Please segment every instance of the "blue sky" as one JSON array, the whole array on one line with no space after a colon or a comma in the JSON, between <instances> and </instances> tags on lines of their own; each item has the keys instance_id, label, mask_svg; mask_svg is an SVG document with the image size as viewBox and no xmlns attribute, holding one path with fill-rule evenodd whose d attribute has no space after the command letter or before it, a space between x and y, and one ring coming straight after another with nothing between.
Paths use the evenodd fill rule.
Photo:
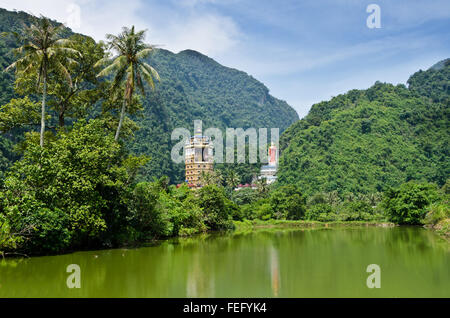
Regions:
<instances>
[{"instance_id":1,"label":"blue sky","mask_svg":"<svg viewBox=\"0 0 450 318\"><path fill-rule=\"evenodd\" d=\"M450 0L388 0L384 1L346 0L168 0L61 0L57 1L51 0L0 0L0 7L26 11L36 14L43 14L67 23L76 31L90 35L99 40L103 39L105 33L117 33L123 25L135 24L137 28L148 29L147 41L175 52L185 49L195 49L215 59L222 64L245 71L264 83L275 97L285 100L296 109L301 117L305 116L312 104L325 100L354 88L368 88L376 81L396 83L405 83L409 76L419 69L426 69L436 62L450 56ZM381 10L381 29L369 29L365 22L369 15L366 11L368 4L378 4ZM69 19L79 10L79 20Z\"/></svg>"}]
</instances>

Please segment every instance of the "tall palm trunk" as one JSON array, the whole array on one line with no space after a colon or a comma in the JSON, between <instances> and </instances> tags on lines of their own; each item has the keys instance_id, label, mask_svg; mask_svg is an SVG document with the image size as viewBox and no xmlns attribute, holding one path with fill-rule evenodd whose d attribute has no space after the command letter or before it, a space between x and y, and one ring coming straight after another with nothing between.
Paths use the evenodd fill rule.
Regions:
<instances>
[{"instance_id":1,"label":"tall palm trunk","mask_svg":"<svg viewBox=\"0 0 450 318\"><path fill-rule=\"evenodd\" d=\"M65 124L64 113L62 110L59 114L58 118L59 120L59 127L62 128L63 128Z\"/></svg>"},{"instance_id":2,"label":"tall palm trunk","mask_svg":"<svg viewBox=\"0 0 450 318\"><path fill-rule=\"evenodd\" d=\"M119 122L116 133L115 137L115 141L118 141L119 136L120 132L123 122L125 116L126 104L126 98L124 98L123 105L121 111Z\"/></svg>"},{"instance_id":3,"label":"tall palm trunk","mask_svg":"<svg viewBox=\"0 0 450 318\"><path fill-rule=\"evenodd\" d=\"M47 77L46 72L44 72L43 81L43 95L42 100L41 119L41 123L40 142L40 147L42 147L44 146L44 142L45 122L45 113L46 105L47 85Z\"/></svg>"}]
</instances>

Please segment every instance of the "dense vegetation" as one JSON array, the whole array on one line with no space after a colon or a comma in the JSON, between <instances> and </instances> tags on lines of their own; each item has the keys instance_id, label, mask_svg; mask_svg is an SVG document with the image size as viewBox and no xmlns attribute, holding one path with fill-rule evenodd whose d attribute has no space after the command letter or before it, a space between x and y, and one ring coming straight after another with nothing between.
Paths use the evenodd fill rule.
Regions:
<instances>
[{"instance_id":1,"label":"dense vegetation","mask_svg":"<svg viewBox=\"0 0 450 318\"><path fill-rule=\"evenodd\" d=\"M419 95L428 97L434 102L440 102L446 105L449 105L450 91L450 84L449 80L450 76L450 59L445 59L432 66L429 70L425 71L420 70L411 76L408 81L409 87L410 90L418 93Z\"/></svg>"},{"instance_id":2,"label":"dense vegetation","mask_svg":"<svg viewBox=\"0 0 450 318\"><path fill-rule=\"evenodd\" d=\"M378 193L367 195L362 194L356 195L349 193L343 196L336 191L325 193L321 192L309 197L304 196L299 188L291 185L276 187L267 192L250 189L235 191L232 195L232 199L241 209L236 220L304 220L326 222L362 221L389 222L414 225L423 224L435 224L450 217L450 199L447 183L441 190L433 183L420 183L411 181L396 188L391 188L384 193Z\"/></svg>"},{"instance_id":3,"label":"dense vegetation","mask_svg":"<svg viewBox=\"0 0 450 318\"><path fill-rule=\"evenodd\" d=\"M136 183L136 175L150 158L131 154L127 146L135 123L125 115L136 113L141 109L140 96L133 92L135 83L142 88L141 96L145 94L144 79L148 82L158 75L151 66L142 61L140 70L133 67L151 51L151 47L142 42L143 32L125 28L119 36L111 36L107 47L112 49L117 42L124 51L135 53L111 58L101 45L88 38L74 34L65 39L58 28L53 28L50 21L42 17L30 21L32 27L24 29L18 38L24 49L18 50L13 60L15 84L14 93L25 97L13 98L0 108L0 130L11 133L20 128L23 134L16 150L22 155L7 171L0 184L0 248L2 252L40 254L61 252L73 249L96 247L109 247L153 238L196 233L200 231L232 228L231 217L236 207L226 196L223 188L211 184L194 193L185 186L178 188L169 185L166 177L152 183ZM109 70L118 70L112 81L99 81L94 79L106 74ZM47 130L37 133L32 129L41 120L50 123ZM44 40L40 36L52 39L51 46L39 46ZM45 112L41 118L39 104ZM47 52L52 58L46 57Z\"/></svg>"},{"instance_id":4,"label":"dense vegetation","mask_svg":"<svg viewBox=\"0 0 450 318\"><path fill-rule=\"evenodd\" d=\"M118 36L109 36L107 44L97 43L88 37L57 31L40 18L26 21L50 33L56 47L51 48L55 65L49 63L46 81L41 82L41 54L27 55L27 63L16 65L14 74L9 73L14 84L5 89L5 102L0 108L0 129L5 136L0 141L0 167L6 168L0 178L0 254L50 254L78 249L119 246L160 238L234 228L233 221L260 220L303 220L329 222L356 221L389 221L401 224L426 224L448 230L449 205L448 110L448 63L442 63L423 74L413 76L409 88L378 83L366 91L353 91L314 106L307 117L290 127L282 137L283 152L278 183L268 186L264 180L256 181L256 187L234 191L237 184L252 177L259 165L219 165L214 173L202 175L204 188L193 190L184 185L174 186L164 172L175 178L180 167L172 166L168 156L170 147L169 130L206 113L205 126L255 126L266 123L282 126L282 120L291 110L270 96L262 85L240 72L224 68L210 59L191 51L175 54L160 50L148 60L143 58L154 49L143 42L143 33L127 28ZM241 79L232 86L250 93L222 92L230 75ZM19 60L30 52L16 51L17 55L7 56L6 64ZM264 117L276 108L275 104L288 111L282 116ZM28 45L35 35L25 34L15 46ZM43 118L48 124L44 135L34 131ZM238 107L237 95L245 99L250 108ZM189 86L174 84L176 76L182 76ZM216 117L215 103L224 107L223 116ZM267 103L275 107L268 112L257 111ZM112 58L107 49L114 49L119 40L120 48ZM255 104L251 102L261 93L267 99ZM174 101L175 96L185 96L190 102ZM9 33L4 35L4 44L12 39ZM144 88L144 80L154 89ZM194 72L207 64L201 73ZM170 72L171 65L178 65ZM47 112L42 116L41 107Z\"/></svg>"},{"instance_id":5,"label":"dense vegetation","mask_svg":"<svg viewBox=\"0 0 450 318\"><path fill-rule=\"evenodd\" d=\"M134 118L140 127L130 148L136 153L150 155L152 159L142 172L144 179L149 180L154 176L168 175L172 182L184 182L184 164L173 164L170 158L170 150L173 144L170 140L170 132L177 127L184 127L193 132L193 121L200 118L203 122L203 128L216 127L222 129L226 127L238 128L259 127L271 128L276 127L280 128L280 133L299 118L296 112L284 102L272 97L265 86L244 72L224 67L213 60L195 51L188 50L175 54L160 48L151 58L151 62L158 71L161 77L161 82L156 84L157 90L143 101L144 110L141 117ZM252 171L246 164L242 170L246 182L250 182Z\"/></svg>"},{"instance_id":6,"label":"dense vegetation","mask_svg":"<svg viewBox=\"0 0 450 318\"><path fill-rule=\"evenodd\" d=\"M409 80L410 86L386 84L378 82L367 90L353 90L324 102L313 105L309 113L305 118L294 124L281 136L282 155L280 159L279 180L280 184L296 184L308 195L323 192L337 191L343 195L347 193L366 194L381 192L411 180L433 182L440 186L445 183L450 173L450 161L449 144L450 128L449 124L450 114L450 64L441 62L441 68L434 68L414 74Z\"/></svg>"},{"instance_id":7,"label":"dense vegetation","mask_svg":"<svg viewBox=\"0 0 450 318\"><path fill-rule=\"evenodd\" d=\"M170 152L173 144L178 141L170 141L170 132L177 127L184 127L193 131L193 119L202 119L204 129L211 127L255 128L264 127L268 128L279 127L281 132L298 119L297 113L285 102L272 97L265 86L252 77L241 71L225 67L196 51L188 50L176 54L163 49L158 49L145 60L159 72L162 81L155 83L156 89L140 99L142 111L134 115L135 128L139 128L134 134L135 138L126 146L137 155L146 155L152 158L140 172L138 179L144 181L151 181L154 177L169 176L172 183L184 182L184 168L182 164L173 164L170 158ZM11 31L20 31L24 23L29 24L33 17L23 12L11 12L0 8L0 32ZM14 95L12 74L0 72L0 105L5 105ZM11 48L18 46L12 37L0 39L0 66L2 70L12 62ZM0 173L16 158L12 155L11 144L4 140L7 135L0 135ZM244 182L250 182L255 170L247 166L241 166ZM101 112L98 103L89 111L92 116ZM65 29L64 36L74 35L70 30ZM68 113L65 120L73 120ZM50 121L59 118L55 116Z\"/></svg>"}]
</instances>

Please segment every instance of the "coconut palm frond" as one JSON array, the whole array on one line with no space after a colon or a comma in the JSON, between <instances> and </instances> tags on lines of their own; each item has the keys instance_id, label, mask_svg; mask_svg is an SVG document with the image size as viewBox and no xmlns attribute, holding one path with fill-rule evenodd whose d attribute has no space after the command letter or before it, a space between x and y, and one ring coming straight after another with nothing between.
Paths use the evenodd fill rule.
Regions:
<instances>
[{"instance_id":1,"label":"coconut palm frond","mask_svg":"<svg viewBox=\"0 0 450 318\"><path fill-rule=\"evenodd\" d=\"M144 68L158 81L160 81L160 77L158 73L153 67L148 64L144 62L141 63L143 67Z\"/></svg>"},{"instance_id":2,"label":"coconut palm frond","mask_svg":"<svg viewBox=\"0 0 450 318\"><path fill-rule=\"evenodd\" d=\"M61 62L57 61L54 66L55 70L64 77L65 77L70 87L72 87L72 80L70 74L67 69Z\"/></svg>"},{"instance_id":3,"label":"coconut palm frond","mask_svg":"<svg viewBox=\"0 0 450 318\"><path fill-rule=\"evenodd\" d=\"M75 56L82 57L82 54L77 50L73 48L68 47L64 47L56 46L55 49L56 50L58 54L65 54Z\"/></svg>"},{"instance_id":4,"label":"coconut palm frond","mask_svg":"<svg viewBox=\"0 0 450 318\"><path fill-rule=\"evenodd\" d=\"M17 64L17 62L15 62L11 64L4 69L4 72L8 72L12 69L16 68Z\"/></svg>"},{"instance_id":5,"label":"coconut palm frond","mask_svg":"<svg viewBox=\"0 0 450 318\"><path fill-rule=\"evenodd\" d=\"M119 56L119 57L115 59L112 63L101 71L97 76L98 77L107 76L113 73L118 70L123 68L127 66L126 63L126 57L124 56Z\"/></svg>"},{"instance_id":6,"label":"coconut palm frond","mask_svg":"<svg viewBox=\"0 0 450 318\"><path fill-rule=\"evenodd\" d=\"M107 34L106 39L108 40L107 47L116 55L112 58L106 58L97 62L95 66L106 66L97 76L100 77L115 74L111 87L113 92L117 92L117 89L123 85L124 89L123 97L124 101L121 110L119 122L116 133L115 139L117 142L125 115L127 104L130 104L136 87L145 95L145 81L154 90L154 79L159 80L159 75L153 67L144 62L144 59L149 56L154 49L154 47L144 43L146 30L135 32L134 25L130 28L124 26L121 33L117 35Z\"/></svg>"},{"instance_id":7,"label":"coconut palm frond","mask_svg":"<svg viewBox=\"0 0 450 318\"><path fill-rule=\"evenodd\" d=\"M111 64L114 59L109 56L105 56L105 57L97 61L94 65L95 68L99 67L103 67L108 65Z\"/></svg>"},{"instance_id":8,"label":"coconut palm frond","mask_svg":"<svg viewBox=\"0 0 450 318\"><path fill-rule=\"evenodd\" d=\"M150 55L154 50L153 47L148 47L139 51L136 55L137 59L144 59Z\"/></svg>"},{"instance_id":9,"label":"coconut palm frond","mask_svg":"<svg viewBox=\"0 0 450 318\"><path fill-rule=\"evenodd\" d=\"M126 75L126 70L127 70L124 66L124 68L119 69L116 74L114 78L112 86L112 90L115 91L121 86L123 79Z\"/></svg>"},{"instance_id":10,"label":"coconut palm frond","mask_svg":"<svg viewBox=\"0 0 450 318\"><path fill-rule=\"evenodd\" d=\"M149 85L154 91L155 87L155 86L152 75L148 72L146 68L142 67L141 66L141 71L144 78Z\"/></svg>"}]
</instances>

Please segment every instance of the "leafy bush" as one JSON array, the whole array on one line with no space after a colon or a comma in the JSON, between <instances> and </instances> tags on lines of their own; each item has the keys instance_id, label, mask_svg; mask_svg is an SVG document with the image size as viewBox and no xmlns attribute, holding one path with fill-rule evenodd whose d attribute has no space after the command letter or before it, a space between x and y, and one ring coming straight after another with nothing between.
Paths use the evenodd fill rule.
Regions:
<instances>
[{"instance_id":1,"label":"leafy bush","mask_svg":"<svg viewBox=\"0 0 450 318\"><path fill-rule=\"evenodd\" d=\"M170 215L167 213L167 209L161 208L160 195L163 189L157 184L144 182L137 185L134 190L132 203L133 219L132 223L135 229L144 236L168 236L172 234L173 230L173 225L170 219Z\"/></svg>"},{"instance_id":2,"label":"leafy bush","mask_svg":"<svg viewBox=\"0 0 450 318\"><path fill-rule=\"evenodd\" d=\"M329 212L331 213L320 213L317 218L317 221L324 222L330 222L337 221L339 220L339 216L334 212Z\"/></svg>"},{"instance_id":3,"label":"leafy bush","mask_svg":"<svg viewBox=\"0 0 450 318\"><path fill-rule=\"evenodd\" d=\"M266 202L269 200L264 200L258 203L255 213L256 217L262 220L267 220L273 217L273 211L271 206L269 202Z\"/></svg>"},{"instance_id":4,"label":"leafy bush","mask_svg":"<svg viewBox=\"0 0 450 318\"><path fill-rule=\"evenodd\" d=\"M330 205L326 203L319 203L310 207L306 210L305 217L306 220L312 220L327 219L326 215L328 215L333 212L333 207Z\"/></svg>"},{"instance_id":5,"label":"leafy bush","mask_svg":"<svg viewBox=\"0 0 450 318\"><path fill-rule=\"evenodd\" d=\"M358 201L345 202L338 207L339 220L344 221L369 221L374 219L374 211L372 207L368 203L363 201L357 200Z\"/></svg>"},{"instance_id":6,"label":"leafy bush","mask_svg":"<svg viewBox=\"0 0 450 318\"><path fill-rule=\"evenodd\" d=\"M147 239L153 237L166 237L180 235L190 235L196 233L205 231L207 226L203 223L205 218L201 209L198 205L192 192L184 185L178 189L172 186L168 187L164 177L152 183L145 182L140 183L135 187L131 204L133 227L137 230L140 239Z\"/></svg>"},{"instance_id":7,"label":"leafy bush","mask_svg":"<svg viewBox=\"0 0 450 318\"><path fill-rule=\"evenodd\" d=\"M258 200L260 197L257 191L251 188L244 188L237 191L233 191L231 199L235 203L239 206L246 204L250 204Z\"/></svg>"},{"instance_id":8,"label":"leafy bush","mask_svg":"<svg viewBox=\"0 0 450 318\"><path fill-rule=\"evenodd\" d=\"M127 156L120 145L114 141L113 136L104 130L100 122L93 120L88 123L80 122L69 132L60 131L53 142L49 140L45 148L40 148L34 134L30 134L25 143L25 149L22 159L15 163L5 179L3 194L3 212L13 232L20 233L28 228L32 228L31 235L26 237L24 248L34 252L60 252L72 247L104 244L108 246L116 244L118 235L127 230L128 202L135 171L147 159Z\"/></svg>"},{"instance_id":9,"label":"leafy bush","mask_svg":"<svg viewBox=\"0 0 450 318\"><path fill-rule=\"evenodd\" d=\"M9 251L13 251L20 247L24 240L25 239L21 236L11 232L11 228L8 221L5 217L5 216L0 213L0 255L2 255L3 256L5 252Z\"/></svg>"},{"instance_id":10,"label":"leafy bush","mask_svg":"<svg viewBox=\"0 0 450 318\"><path fill-rule=\"evenodd\" d=\"M450 218L450 206L448 202L447 200L447 202L443 202L435 203L431 204L427 209L427 213L425 217L424 222L426 224L435 225L440 222L440 221L445 219Z\"/></svg>"},{"instance_id":11,"label":"leafy bush","mask_svg":"<svg viewBox=\"0 0 450 318\"><path fill-rule=\"evenodd\" d=\"M213 185L209 185L204 187L203 187L198 190L197 203L203 211L205 218L205 223L209 229L214 230L220 230L229 229L233 227L231 220L232 211L236 208L233 202L226 198L223 188Z\"/></svg>"},{"instance_id":12,"label":"leafy bush","mask_svg":"<svg viewBox=\"0 0 450 318\"><path fill-rule=\"evenodd\" d=\"M27 248L35 253L44 253L49 252L54 253L66 250L71 244L72 234L69 223L69 216L63 211L57 208L52 210L47 208L40 208L34 213L30 213L23 219L24 225L32 225L31 232L32 238L27 243Z\"/></svg>"},{"instance_id":13,"label":"leafy bush","mask_svg":"<svg viewBox=\"0 0 450 318\"><path fill-rule=\"evenodd\" d=\"M426 207L439 199L438 189L436 185L428 183L422 183L408 182L395 189L390 189L384 193L383 206L388 220L400 224L422 224L423 221L427 212Z\"/></svg>"},{"instance_id":14,"label":"leafy bush","mask_svg":"<svg viewBox=\"0 0 450 318\"><path fill-rule=\"evenodd\" d=\"M299 188L292 185L288 185L286 186L282 186L271 193L270 198L270 203L273 210L276 218L281 219L286 218L284 219L299 220L304 216L305 212L305 208L306 202L305 198Z\"/></svg>"}]
</instances>

